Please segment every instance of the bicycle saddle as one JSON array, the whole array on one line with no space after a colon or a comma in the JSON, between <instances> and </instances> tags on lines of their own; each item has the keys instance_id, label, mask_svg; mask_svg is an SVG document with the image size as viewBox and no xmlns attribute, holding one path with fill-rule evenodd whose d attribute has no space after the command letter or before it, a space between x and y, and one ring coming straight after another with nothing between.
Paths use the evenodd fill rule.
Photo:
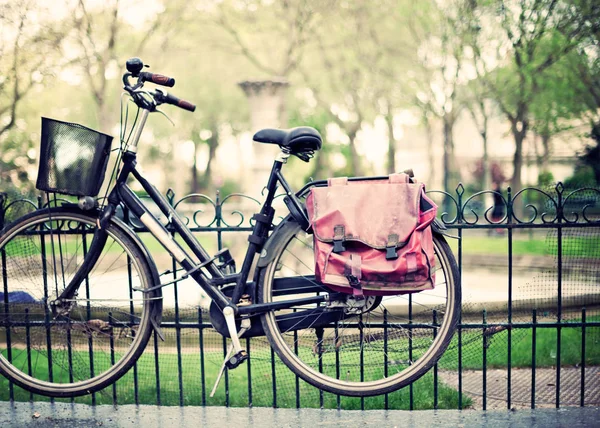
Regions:
<instances>
[{"instance_id":1,"label":"bicycle saddle","mask_svg":"<svg viewBox=\"0 0 600 428\"><path fill-rule=\"evenodd\" d=\"M253 136L253 140L262 143L276 144L283 148L287 149L293 154L308 152L313 152L320 149L322 145L322 140L318 131L311 127L302 126L286 130L280 129L264 129L259 131Z\"/></svg>"}]
</instances>

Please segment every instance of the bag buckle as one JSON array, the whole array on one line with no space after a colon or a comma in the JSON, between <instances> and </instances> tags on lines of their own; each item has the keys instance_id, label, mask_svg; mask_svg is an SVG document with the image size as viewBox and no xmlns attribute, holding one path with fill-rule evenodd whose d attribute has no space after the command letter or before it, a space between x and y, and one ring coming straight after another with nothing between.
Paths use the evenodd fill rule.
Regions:
<instances>
[{"instance_id":1,"label":"bag buckle","mask_svg":"<svg viewBox=\"0 0 600 428\"><path fill-rule=\"evenodd\" d=\"M344 245L344 241L342 240L334 240L333 243L333 252L336 253L340 253L346 251L346 249Z\"/></svg>"},{"instance_id":2,"label":"bag buckle","mask_svg":"<svg viewBox=\"0 0 600 428\"><path fill-rule=\"evenodd\" d=\"M394 260L398 258L399 257L397 253L397 244L398 246L399 236L396 234L391 234L389 235L388 236L388 241L386 247L386 260Z\"/></svg>"},{"instance_id":3,"label":"bag buckle","mask_svg":"<svg viewBox=\"0 0 600 428\"><path fill-rule=\"evenodd\" d=\"M345 244L344 246L345 240L345 226L341 225L334 226L333 248L333 252L337 254L346 251Z\"/></svg>"},{"instance_id":4,"label":"bag buckle","mask_svg":"<svg viewBox=\"0 0 600 428\"><path fill-rule=\"evenodd\" d=\"M361 283L360 280L354 275L350 274L345 276L348 280L349 284L352 288L360 289L361 288L360 283Z\"/></svg>"},{"instance_id":5,"label":"bag buckle","mask_svg":"<svg viewBox=\"0 0 600 428\"><path fill-rule=\"evenodd\" d=\"M398 258L399 257L395 246L391 247L386 247L386 260L394 260Z\"/></svg>"}]
</instances>

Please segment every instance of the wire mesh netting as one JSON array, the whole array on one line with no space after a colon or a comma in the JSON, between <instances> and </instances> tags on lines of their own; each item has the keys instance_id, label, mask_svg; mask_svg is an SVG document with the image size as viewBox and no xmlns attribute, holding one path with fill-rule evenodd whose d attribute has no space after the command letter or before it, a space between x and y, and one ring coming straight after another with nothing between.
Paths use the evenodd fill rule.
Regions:
<instances>
[{"instance_id":1,"label":"wire mesh netting","mask_svg":"<svg viewBox=\"0 0 600 428\"><path fill-rule=\"evenodd\" d=\"M36 186L39 190L77 196L97 196L103 181L110 153L112 137L98 132L77 124L63 122L42 117L41 149L38 176Z\"/></svg>"},{"instance_id":2,"label":"wire mesh netting","mask_svg":"<svg viewBox=\"0 0 600 428\"><path fill-rule=\"evenodd\" d=\"M537 229L510 230L504 225L494 225L489 231L463 230L462 272L464 281L462 325L437 367L413 385L388 395L363 399L340 397L322 392L299 379L279 360L265 338L259 337L241 341L249 349L250 361L225 374L214 397L209 396L229 343L210 326L207 301L193 281L186 280L164 289L163 342L154 334L135 367L116 383L91 397L76 398L77 402L114 403L141 403L171 405L210 405L345 408L454 408L472 405L479 408L487 402L488 407L525 406L555 406L557 399L561 405L600 404L599 366L600 361L600 303L598 285L600 281L600 226L589 222L597 219L597 192L582 192L565 203L564 217L578 223L556 222ZM465 249L472 238L479 244L483 242L503 242L502 253L494 257L505 261L485 272ZM224 235L229 243L238 242L240 248L232 248L238 259L243 253L247 232ZM203 244L215 251L222 246L215 243L214 235L204 233L199 235ZM86 344L89 336L100 343L103 332L94 329L79 333ZM29 400L30 394L14 386L13 394L16 400ZM476 278L480 286L480 298L468 288L470 278ZM170 267L174 261L158 252L153 252L164 265ZM0 397L8 400L11 393L3 378ZM110 345L98 353L102 358L110 359ZM43 345L47 336L40 334L34 338ZM115 312L115 308L105 307L101 312ZM33 272L26 264L21 264L24 271ZM496 282L502 283L498 290L494 289ZM46 400L40 396L35 396L34 400ZM506 247L511 240L512 252ZM36 250L28 249L28 253L37 254ZM555 214L549 210L548 220Z\"/></svg>"}]
</instances>

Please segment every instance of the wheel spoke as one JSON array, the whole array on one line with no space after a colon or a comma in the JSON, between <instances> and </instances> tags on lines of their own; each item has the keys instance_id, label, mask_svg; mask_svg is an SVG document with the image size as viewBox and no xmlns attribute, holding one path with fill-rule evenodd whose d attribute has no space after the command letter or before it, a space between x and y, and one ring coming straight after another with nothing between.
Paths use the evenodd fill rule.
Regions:
<instances>
[{"instance_id":1,"label":"wheel spoke","mask_svg":"<svg viewBox=\"0 0 600 428\"><path fill-rule=\"evenodd\" d=\"M301 378L316 386L338 394L361 395L372 395L397 389L419 378L441 355L454 331L460 303L456 281L456 266L447 244L437 237L435 241L436 262L435 273L437 277L435 290L387 296L373 302L370 308L367 299L361 308L360 301L352 297L335 294L336 305L345 305L345 309L337 306L336 310L343 310L348 313L336 322L325 316L332 311L325 305L332 305L333 301L326 297L332 292L314 279L312 238L297 229L279 238L287 243L262 274L259 286L259 295L262 302L279 301L295 297L291 295L273 295L273 286L278 278L295 277L304 278L311 287L318 286L320 291L314 294L325 295L326 301L320 305L325 308L319 315L303 322L302 317L307 310L317 308L317 304L306 306L296 313L298 318L293 324L279 331L277 317L287 312L281 311L265 315L264 325L273 339L271 344L284 363ZM434 310L438 315L438 325L432 324ZM434 338L431 330L438 331Z\"/></svg>"},{"instance_id":2,"label":"wheel spoke","mask_svg":"<svg viewBox=\"0 0 600 428\"><path fill-rule=\"evenodd\" d=\"M122 368L131 367L149 339L151 326L149 322L150 306L157 297L134 291L129 288L148 288L150 274L143 254L127 234L112 225L107 229L109 237L94 267L81 284L85 291L79 290L74 298L59 303L57 317L44 297L46 279L52 295L58 295L84 262L95 226L95 219L54 209L50 217L47 211L41 211L28 216L13 225L0 239L0 250L6 254L6 260L0 266L7 279L7 305L0 305L0 318L6 327L0 330L0 336L11 332L10 349L12 356L12 367L9 371L16 382L37 393L55 395L68 389L70 394L79 395L99 389L122 373ZM0 345L0 363L6 367L9 341L3 339ZM55 388L48 387L50 368Z\"/></svg>"}]
</instances>

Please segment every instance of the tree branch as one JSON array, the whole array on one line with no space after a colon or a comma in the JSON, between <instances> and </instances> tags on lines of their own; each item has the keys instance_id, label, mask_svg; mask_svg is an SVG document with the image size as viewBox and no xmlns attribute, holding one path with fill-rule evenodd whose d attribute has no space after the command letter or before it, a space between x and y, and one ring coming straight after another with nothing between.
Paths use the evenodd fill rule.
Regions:
<instances>
[{"instance_id":1,"label":"tree branch","mask_svg":"<svg viewBox=\"0 0 600 428\"><path fill-rule=\"evenodd\" d=\"M220 5L220 10L221 12L218 18L217 22L232 36L234 40L240 48L243 55L253 64L260 70L265 72L271 75L277 75L277 70L267 66L264 64L257 58L243 41L240 35L229 23L226 18Z\"/></svg>"}]
</instances>

